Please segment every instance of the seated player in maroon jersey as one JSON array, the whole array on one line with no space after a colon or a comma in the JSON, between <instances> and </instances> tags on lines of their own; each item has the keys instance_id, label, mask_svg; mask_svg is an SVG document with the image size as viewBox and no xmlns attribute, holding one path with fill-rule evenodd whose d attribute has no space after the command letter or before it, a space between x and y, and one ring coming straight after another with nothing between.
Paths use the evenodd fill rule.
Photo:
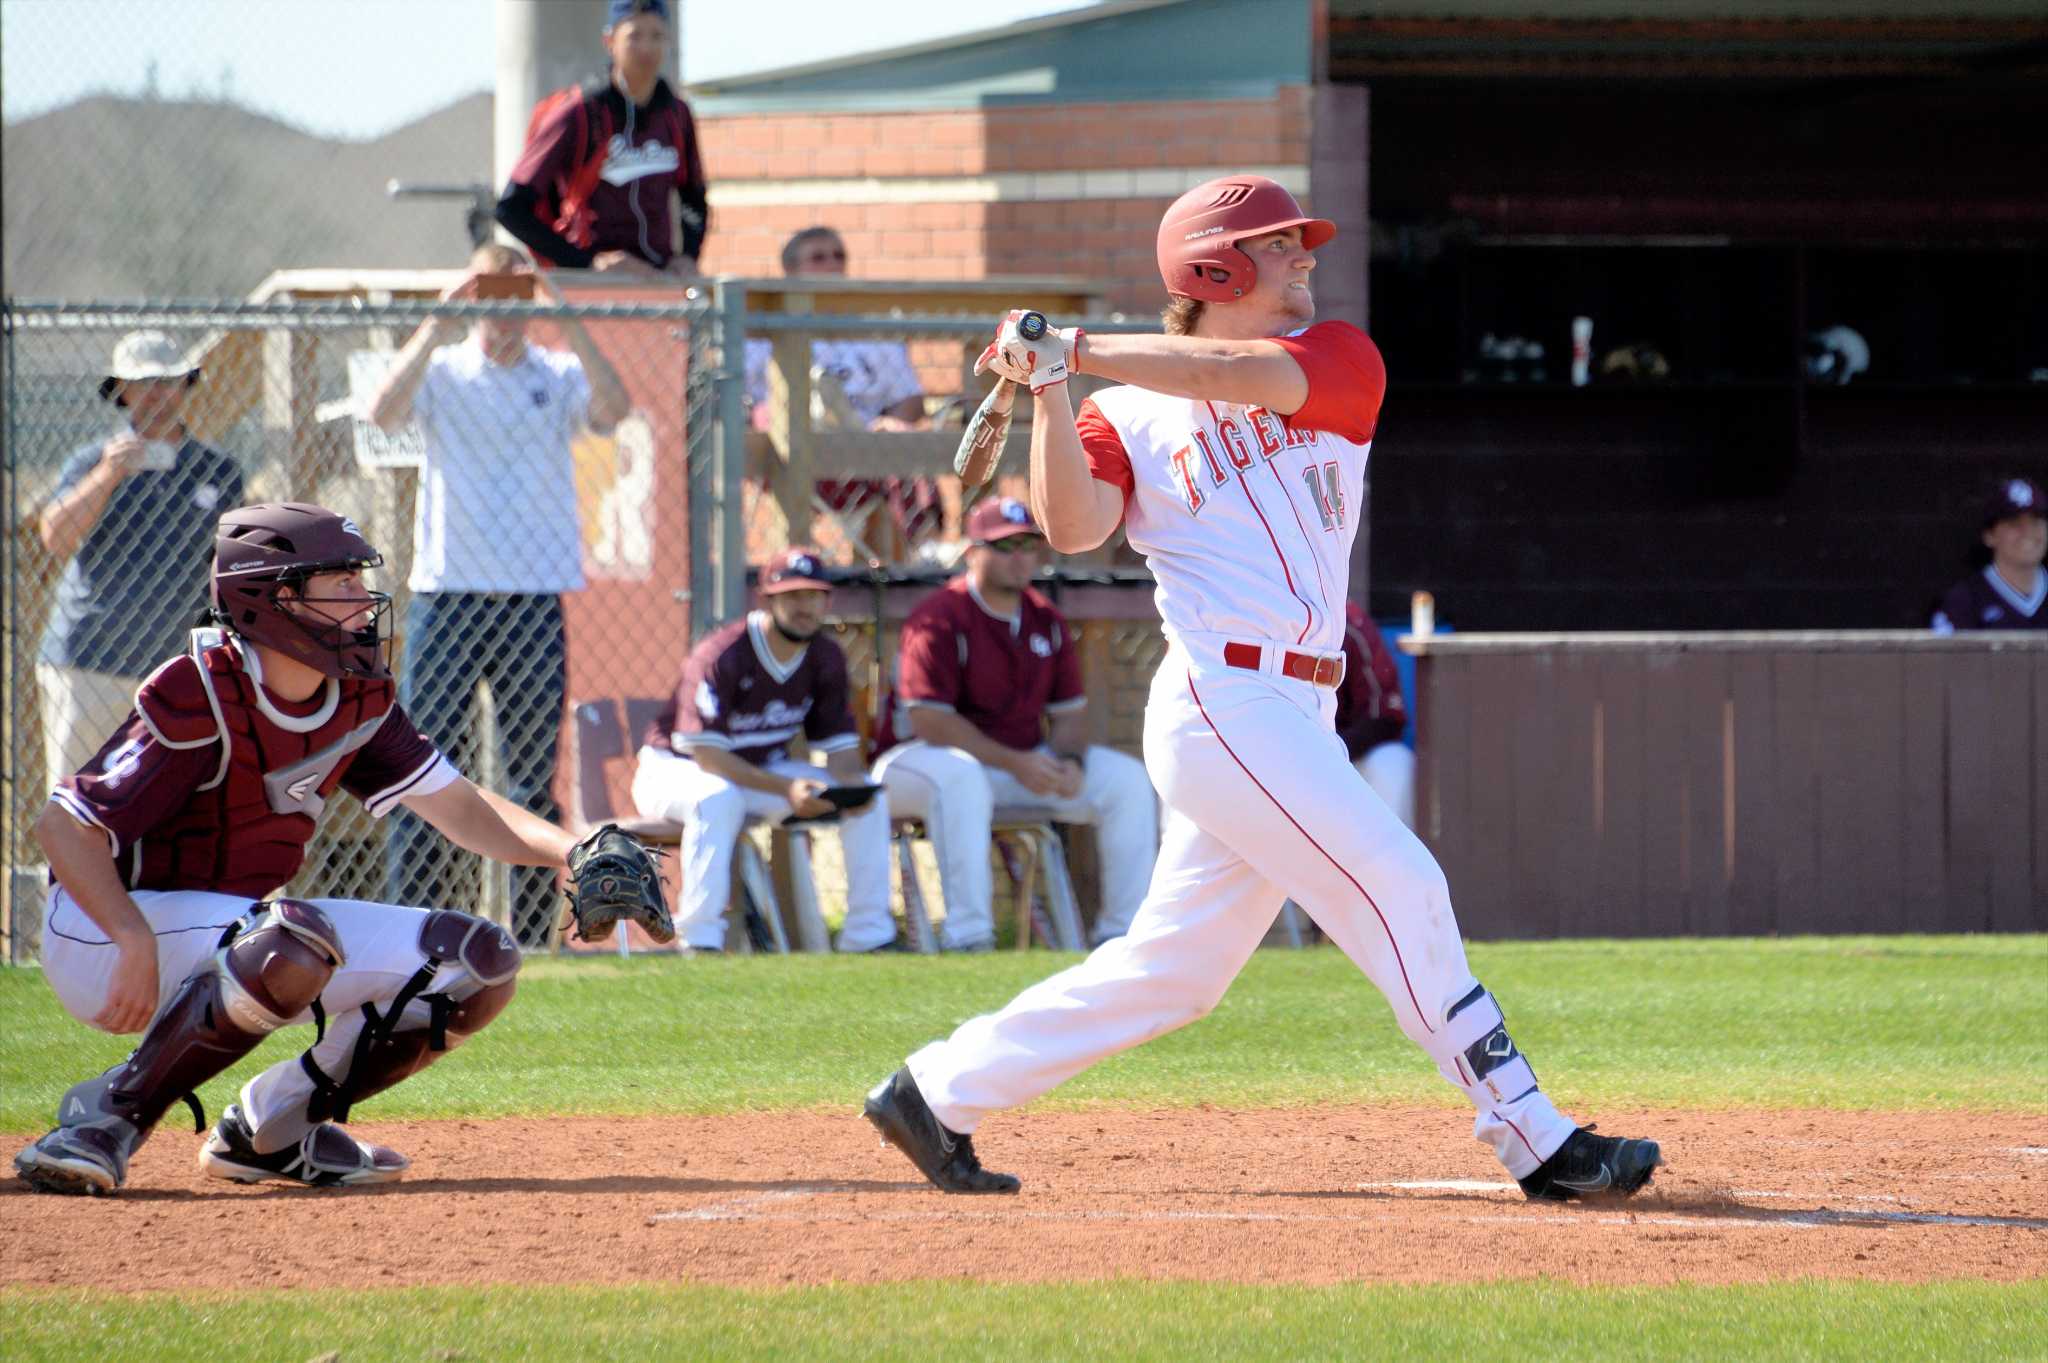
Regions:
<instances>
[{"instance_id":1,"label":"seated player in maroon jersey","mask_svg":"<svg viewBox=\"0 0 2048 1363\"><path fill-rule=\"evenodd\" d=\"M2048 569L2044 569L2044 552L2048 552L2048 503L2039 484L2021 477L2001 482L1986 506L1981 533L1984 567L1959 582L1944 597L1930 624L1935 633L1977 630L2048 629Z\"/></svg>"},{"instance_id":2,"label":"seated player in maroon jersey","mask_svg":"<svg viewBox=\"0 0 2048 1363\"><path fill-rule=\"evenodd\" d=\"M642 813L683 823L683 881L676 927L687 946L699 952L722 951L733 852L746 820L829 819L835 808L818 794L830 784L861 787L869 783L852 708L847 660L833 639L819 636L831 587L816 551L798 546L773 557L759 572L760 609L711 631L692 648L675 691L644 737L633 782L633 799ZM836 945L841 952L887 951L898 944L889 902L889 806L878 794L837 816L848 886L847 913ZM787 749L800 734L827 761L825 768L793 758Z\"/></svg>"},{"instance_id":3,"label":"seated player in maroon jersey","mask_svg":"<svg viewBox=\"0 0 2048 1363\"><path fill-rule=\"evenodd\" d=\"M50 864L43 973L70 1015L105 1032L143 1034L124 1063L73 1086L59 1102L57 1127L15 1156L17 1173L39 1192L105 1194L124 1185L130 1160L171 1105L184 1099L204 1126L195 1091L287 1024L314 1023L314 1045L256 1075L225 1110L198 1156L207 1175L240 1182L274 1179L314 1186L389 1182L410 1166L405 1155L355 1139L342 1126L352 1105L405 1079L490 1022L511 1000L521 956L504 929L464 912L344 900L272 898L298 871L327 799L343 789L379 818L403 804L465 849L512 864L562 867L571 834L461 777L396 704L383 628L390 597L366 589L362 574L383 561L348 519L317 506L284 503L240 508L219 520L211 590L218 629L194 630L189 650L161 664L138 688L133 712L86 766L60 782L33 828Z\"/></svg>"},{"instance_id":4,"label":"seated player in maroon jersey","mask_svg":"<svg viewBox=\"0 0 2048 1363\"><path fill-rule=\"evenodd\" d=\"M1090 932L1096 944L1122 935L1142 900L1158 847L1158 805L1142 763L1122 752L1088 742L1087 704L1072 627L1048 598L1029 585L1043 562L1047 544L1023 502L990 497L968 515L967 571L917 604L902 627L895 698L878 739L878 771L896 815L923 819L937 853L946 913L941 942L950 950L986 950L995 942L989 852L993 811L998 806L1032 809L1053 820L1097 827L1104 892Z\"/></svg>"}]
</instances>

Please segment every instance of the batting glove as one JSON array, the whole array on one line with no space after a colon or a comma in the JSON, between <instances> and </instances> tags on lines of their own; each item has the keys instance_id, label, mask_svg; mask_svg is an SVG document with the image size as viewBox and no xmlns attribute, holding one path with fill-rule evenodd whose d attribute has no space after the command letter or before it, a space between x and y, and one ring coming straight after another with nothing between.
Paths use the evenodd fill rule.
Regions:
<instances>
[{"instance_id":1,"label":"batting glove","mask_svg":"<svg viewBox=\"0 0 2048 1363\"><path fill-rule=\"evenodd\" d=\"M1018 333L1018 322L1025 314L1025 310L1011 310L997 329L994 338L976 361L974 374L994 371L999 377L1027 386L1035 396L1048 388L1065 382L1071 373L1078 372L1075 362L1080 338L1085 333L1078 327L1059 329L1049 328L1037 340L1028 340Z\"/></svg>"}]
</instances>

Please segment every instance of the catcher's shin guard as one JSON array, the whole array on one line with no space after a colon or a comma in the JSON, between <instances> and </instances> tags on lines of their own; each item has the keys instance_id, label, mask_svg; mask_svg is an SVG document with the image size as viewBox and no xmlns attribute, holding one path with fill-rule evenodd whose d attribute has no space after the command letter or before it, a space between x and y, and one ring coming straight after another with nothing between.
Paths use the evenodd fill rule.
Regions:
<instances>
[{"instance_id":1,"label":"catcher's shin guard","mask_svg":"<svg viewBox=\"0 0 2048 1363\"><path fill-rule=\"evenodd\" d=\"M42 1192L109 1193L124 1184L129 1160L170 1105L181 1099L192 1103L200 1131L206 1128L193 1091L255 1048L269 1034L312 1005L344 957L337 932L323 911L302 901L280 900L238 925L227 944L181 984L124 1064L71 1087L59 1104L58 1127L15 1157L19 1175Z\"/></svg>"},{"instance_id":2,"label":"catcher's shin guard","mask_svg":"<svg viewBox=\"0 0 2048 1363\"><path fill-rule=\"evenodd\" d=\"M309 1049L299 1062L316 1087L306 1113L311 1121L346 1121L353 1103L386 1090L434 1062L443 1053L487 1025L511 1002L521 958L517 945L502 927L470 914L446 910L430 913L422 928L419 945L425 963L380 1013L373 1005L364 1005L364 1025L343 1075L324 1073ZM438 992L424 992L444 965L459 965L462 974Z\"/></svg>"}]
</instances>

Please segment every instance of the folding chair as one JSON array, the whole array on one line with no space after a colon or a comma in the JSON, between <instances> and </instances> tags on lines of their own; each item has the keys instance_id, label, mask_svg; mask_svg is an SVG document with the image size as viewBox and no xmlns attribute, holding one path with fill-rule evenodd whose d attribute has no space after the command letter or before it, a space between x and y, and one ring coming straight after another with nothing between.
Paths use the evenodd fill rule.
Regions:
<instances>
[{"instance_id":1,"label":"folding chair","mask_svg":"<svg viewBox=\"0 0 2048 1363\"><path fill-rule=\"evenodd\" d=\"M1060 950L1085 950L1085 941L1078 904L1058 830L1039 809L999 806L992 812L991 831L993 839L1009 839L1026 849L1023 867L1014 873L1018 949L1027 949L1033 936L1032 913L1042 887L1051 944ZM936 934L916 871L912 843L925 832L919 821L906 819L894 821L892 836L900 866L906 922L916 950L927 955L938 951Z\"/></svg>"}]
</instances>

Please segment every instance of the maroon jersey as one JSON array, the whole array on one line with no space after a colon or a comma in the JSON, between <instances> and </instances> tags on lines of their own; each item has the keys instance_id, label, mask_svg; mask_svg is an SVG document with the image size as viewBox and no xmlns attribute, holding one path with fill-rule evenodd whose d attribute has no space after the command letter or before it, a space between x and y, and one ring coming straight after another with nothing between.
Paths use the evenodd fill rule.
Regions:
<instances>
[{"instance_id":1,"label":"maroon jersey","mask_svg":"<svg viewBox=\"0 0 2048 1363\"><path fill-rule=\"evenodd\" d=\"M695 747L727 750L758 766L786 756L789 743L801 733L815 750L827 752L856 748L860 740L851 707L846 657L835 641L821 635L811 639L793 661L779 662L770 651L765 631L772 627L766 612L756 612L708 633L692 648L679 684L643 738L646 745L688 756Z\"/></svg>"},{"instance_id":2,"label":"maroon jersey","mask_svg":"<svg viewBox=\"0 0 2048 1363\"><path fill-rule=\"evenodd\" d=\"M50 797L74 817L105 832L124 883L130 889L212 891L261 899L275 892L299 870L326 798L344 788L380 817L407 794L430 793L455 779L454 770L397 706L391 680L332 680L308 702L288 705L261 691L238 642L204 629L193 633L193 651L162 664L138 689L135 710L88 765L61 781Z\"/></svg>"},{"instance_id":3,"label":"maroon jersey","mask_svg":"<svg viewBox=\"0 0 2048 1363\"><path fill-rule=\"evenodd\" d=\"M1376 746L1401 740L1408 720L1394 657L1373 622L1355 602L1347 604L1343 649L1347 665L1338 691L1335 728L1354 761Z\"/></svg>"},{"instance_id":4,"label":"maroon jersey","mask_svg":"<svg viewBox=\"0 0 2048 1363\"><path fill-rule=\"evenodd\" d=\"M1982 572L1965 578L1947 593L1931 625L1938 632L1981 630L2048 629L2048 569L2036 569L2035 588L2030 596L2023 596L2001 577L1994 566L1987 565Z\"/></svg>"},{"instance_id":5,"label":"maroon jersey","mask_svg":"<svg viewBox=\"0 0 2048 1363\"><path fill-rule=\"evenodd\" d=\"M985 604L965 574L918 603L904 623L899 647L895 705L890 707L877 742L878 751L913 738L907 709L922 706L955 711L992 740L1021 751L1036 748L1044 741L1043 716L1086 705L1078 654L1068 622L1042 593L1026 587L1016 616L998 614Z\"/></svg>"}]
</instances>

